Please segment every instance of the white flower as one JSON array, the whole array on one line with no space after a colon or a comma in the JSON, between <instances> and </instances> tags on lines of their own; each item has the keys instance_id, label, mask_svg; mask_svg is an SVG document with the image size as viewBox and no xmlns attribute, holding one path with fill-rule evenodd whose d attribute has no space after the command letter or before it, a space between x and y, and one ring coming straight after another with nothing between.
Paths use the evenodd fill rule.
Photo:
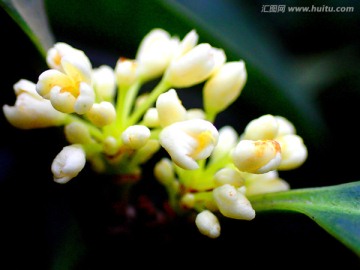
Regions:
<instances>
[{"instance_id":1,"label":"white flower","mask_svg":"<svg viewBox=\"0 0 360 270\"><path fill-rule=\"evenodd\" d=\"M157 180L161 183L165 185L166 185L174 181L175 177L175 174L173 165L169 158L163 158L158 162L157 162L154 168L154 174Z\"/></svg>"},{"instance_id":2,"label":"white flower","mask_svg":"<svg viewBox=\"0 0 360 270\"><path fill-rule=\"evenodd\" d=\"M276 139L279 143L281 147L281 152L282 158L281 162L278 167L278 170L289 170L294 169L298 167L304 163L308 155L307 149L303 142L303 139L299 136L295 134L290 134L281 136Z\"/></svg>"},{"instance_id":3,"label":"white flower","mask_svg":"<svg viewBox=\"0 0 360 270\"><path fill-rule=\"evenodd\" d=\"M16 101L14 106L4 105L3 107L3 111L8 121L14 126L22 129L43 128L62 125L65 121L66 115L54 109L49 100L46 100L37 93L35 84L27 80L21 79L14 85L14 89L16 96Z\"/></svg>"},{"instance_id":4,"label":"white flower","mask_svg":"<svg viewBox=\"0 0 360 270\"><path fill-rule=\"evenodd\" d=\"M291 134L295 134L296 132L295 126L287 119L285 117L279 116L275 116L276 121L277 119L278 125L278 131L277 136L281 136Z\"/></svg>"},{"instance_id":5,"label":"white flower","mask_svg":"<svg viewBox=\"0 0 360 270\"><path fill-rule=\"evenodd\" d=\"M245 67L245 63L242 61L235 62L228 62L221 66L219 70L208 79L204 86L203 92L204 106L206 111L212 113L217 113L223 111L239 97L247 79L247 73Z\"/></svg>"},{"instance_id":6,"label":"white flower","mask_svg":"<svg viewBox=\"0 0 360 270\"><path fill-rule=\"evenodd\" d=\"M238 135L234 128L230 126L224 126L219 129L219 137L218 142L213 151L210 157L210 161L211 163L215 163L219 160L220 160L229 155L230 151L235 147L238 141Z\"/></svg>"},{"instance_id":7,"label":"white flower","mask_svg":"<svg viewBox=\"0 0 360 270\"><path fill-rule=\"evenodd\" d=\"M65 146L55 158L52 164L51 169L54 177L54 181L61 184L67 183L68 181L77 176L80 171L84 168L86 161L86 157L85 153L83 149L80 145L68 145L70 146Z\"/></svg>"},{"instance_id":8,"label":"white flower","mask_svg":"<svg viewBox=\"0 0 360 270\"><path fill-rule=\"evenodd\" d=\"M173 123L185 120L187 112L185 108L182 104L180 99L178 97L177 92L173 89L171 89L166 92L161 94L157 99L156 103L156 107L160 124L163 127L167 126Z\"/></svg>"},{"instance_id":9,"label":"white flower","mask_svg":"<svg viewBox=\"0 0 360 270\"><path fill-rule=\"evenodd\" d=\"M137 77L137 73L138 65L136 61L134 60L121 57L116 63L115 69L115 73L118 85L121 87L128 87L134 83L136 81Z\"/></svg>"},{"instance_id":10,"label":"white flower","mask_svg":"<svg viewBox=\"0 0 360 270\"><path fill-rule=\"evenodd\" d=\"M138 64L138 76L142 78L147 80L155 78L161 75L165 70L169 64L177 47L179 44L179 40L176 38L171 38L168 32L162 29L156 28L152 30L145 36L140 44L135 58Z\"/></svg>"},{"instance_id":11,"label":"white flower","mask_svg":"<svg viewBox=\"0 0 360 270\"><path fill-rule=\"evenodd\" d=\"M93 123L97 126L102 127L110 124L115 120L116 116L116 111L113 104L111 102L105 101L101 101L103 102L93 104L93 105L90 110L86 113L86 115L92 123Z\"/></svg>"},{"instance_id":12,"label":"white flower","mask_svg":"<svg viewBox=\"0 0 360 270\"><path fill-rule=\"evenodd\" d=\"M200 119L192 119L174 123L164 128L161 132L159 136L160 143L166 150L177 165L185 169L193 170L199 167L196 160L206 159L211 153L217 143L218 137L218 131L211 122Z\"/></svg>"},{"instance_id":13,"label":"white flower","mask_svg":"<svg viewBox=\"0 0 360 270\"><path fill-rule=\"evenodd\" d=\"M203 211L197 214L195 221L197 227L202 234L207 236L211 238L216 238L220 235L221 227L220 229L220 224L217 217L210 211L208 210L203 210Z\"/></svg>"},{"instance_id":14,"label":"white flower","mask_svg":"<svg viewBox=\"0 0 360 270\"><path fill-rule=\"evenodd\" d=\"M290 189L290 187L288 183L284 180L280 178L277 171L269 171L269 172L262 174L248 174L244 176L246 180L246 193L245 191L246 196L261 194L273 192L285 191Z\"/></svg>"},{"instance_id":15,"label":"white flower","mask_svg":"<svg viewBox=\"0 0 360 270\"><path fill-rule=\"evenodd\" d=\"M186 111L186 119L206 119L206 117L205 113L202 109L198 108L191 108Z\"/></svg>"},{"instance_id":16,"label":"white flower","mask_svg":"<svg viewBox=\"0 0 360 270\"><path fill-rule=\"evenodd\" d=\"M138 149L145 145L148 140L150 137L151 133L148 127L141 125L134 125L129 127L122 133L121 137L124 144L129 147L133 149Z\"/></svg>"},{"instance_id":17,"label":"white flower","mask_svg":"<svg viewBox=\"0 0 360 270\"><path fill-rule=\"evenodd\" d=\"M88 58L84 53L83 51L74 48L68 44L63 42L58 42L54 44L54 46L49 49L47 53L46 59L47 63L50 68L59 70L63 72L64 70L61 62L63 57L66 56L79 59L80 62L82 62L90 68L91 68L91 64Z\"/></svg>"},{"instance_id":18,"label":"white flower","mask_svg":"<svg viewBox=\"0 0 360 270\"><path fill-rule=\"evenodd\" d=\"M93 142L93 139L92 139L89 131L85 124L84 124L80 122L71 122L70 124L66 125L64 130L67 141L71 143L72 144L85 144Z\"/></svg>"},{"instance_id":19,"label":"white flower","mask_svg":"<svg viewBox=\"0 0 360 270\"><path fill-rule=\"evenodd\" d=\"M114 72L114 70L109 66L105 65L101 65L100 67L93 69L93 75L92 73L93 80L93 84L94 90L98 99L101 101L107 101L112 102L116 92L115 93L116 87L116 78Z\"/></svg>"},{"instance_id":20,"label":"white flower","mask_svg":"<svg viewBox=\"0 0 360 270\"><path fill-rule=\"evenodd\" d=\"M239 171L233 168L223 168L221 169L215 173L214 177L214 181L216 185L217 186L221 186L225 184L229 184L236 187L240 187L244 185L245 181L245 180L242 175Z\"/></svg>"},{"instance_id":21,"label":"white flower","mask_svg":"<svg viewBox=\"0 0 360 270\"><path fill-rule=\"evenodd\" d=\"M220 49L214 48L205 42L201 44L197 45L185 54L173 59L168 67L165 72L165 80L175 87L188 87L199 83L205 80L222 65L223 65L226 59L224 52Z\"/></svg>"},{"instance_id":22,"label":"white flower","mask_svg":"<svg viewBox=\"0 0 360 270\"><path fill-rule=\"evenodd\" d=\"M91 75L92 71L87 62L81 58L71 57L71 55L67 55L61 58L61 64L64 71L63 72L55 69L51 69L44 72L40 75L36 87L37 92L43 97L50 100L56 110L66 113L71 113L75 112L78 114L83 114L90 110L95 100L95 94L91 84L92 80Z\"/></svg>"},{"instance_id":23,"label":"white flower","mask_svg":"<svg viewBox=\"0 0 360 270\"><path fill-rule=\"evenodd\" d=\"M235 219L248 220L252 220L255 216L255 211L252 207L250 202L241 191L238 190L233 186L229 184L225 184L218 187L213 190L213 195L215 202L216 202L220 212L226 217Z\"/></svg>"},{"instance_id":24,"label":"white flower","mask_svg":"<svg viewBox=\"0 0 360 270\"><path fill-rule=\"evenodd\" d=\"M115 155L119 150L119 145L120 145L117 139L112 136L108 136L104 139L103 144L103 150L106 155Z\"/></svg>"},{"instance_id":25,"label":"white flower","mask_svg":"<svg viewBox=\"0 0 360 270\"><path fill-rule=\"evenodd\" d=\"M199 38L197 33L194 29L189 32L188 32L180 43L176 51L175 50L174 58L176 59L183 55L192 49L197 45L198 39Z\"/></svg>"},{"instance_id":26,"label":"white flower","mask_svg":"<svg viewBox=\"0 0 360 270\"><path fill-rule=\"evenodd\" d=\"M279 123L277 120L273 115L268 114L260 117L249 122L245 129L242 139L253 140L270 140L275 139L278 133L279 127Z\"/></svg>"},{"instance_id":27,"label":"white flower","mask_svg":"<svg viewBox=\"0 0 360 270\"><path fill-rule=\"evenodd\" d=\"M152 127L156 127L160 126L160 124L158 112L156 108L152 107L153 108L149 108L144 115L143 120L143 124L151 128Z\"/></svg>"},{"instance_id":28,"label":"white flower","mask_svg":"<svg viewBox=\"0 0 360 270\"><path fill-rule=\"evenodd\" d=\"M241 140L237 145L231 154L234 164L240 171L252 173L264 173L269 171L274 170L278 167L281 161L281 148L278 142L274 140L260 140L256 141L248 140Z\"/></svg>"}]
</instances>

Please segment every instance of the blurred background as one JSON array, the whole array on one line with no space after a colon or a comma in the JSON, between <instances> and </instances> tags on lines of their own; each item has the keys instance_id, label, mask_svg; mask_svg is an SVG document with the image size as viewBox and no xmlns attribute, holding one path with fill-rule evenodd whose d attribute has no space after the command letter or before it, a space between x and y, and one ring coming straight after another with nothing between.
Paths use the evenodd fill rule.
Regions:
<instances>
[{"instance_id":1,"label":"blurred background","mask_svg":"<svg viewBox=\"0 0 360 270\"><path fill-rule=\"evenodd\" d=\"M360 180L358 169L360 146L357 140L360 94L360 6L358 1L332 0L327 1L225 0L112 0L96 1L45 0L43 6L34 0L27 2L29 6L43 7L46 13L53 40L66 42L84 51L89 57L94 67L104 64L114 67L119 56L133 58L141 40L152 28L159 27L181 38L193 28L198 32L200 40L225 50L228 61L243 59L247 65L248 81L239 99L216 118L216 126L231 124L241 133L248 121L267 113L284 116L293 122L308 148L309 156L305 164L298 169L279 173L294 188L327 186ZM264 266L288 269L291 265L328 267L337 264L347 269L359 269L360 261L355 255L306 216L289 213L274 213L260 214L251 222L222 219L222 236L217 239L208 239L199 234L194 223L179 217L166 224L155 223L158 218L145 216L126 226L117 210L107 177L97 175L86 167L77 178L65 185L53 183L50 168L52 160L66 143L62 130L54 128L43 130L20 130L11 126L0 113L1 140L0 151L0 244L4 251L0 256L0 265L10 262L12 267L3 269L19 269L20 265L42 269L121 269L130 263L134 266L144 263L150 266L172 265L185 266L196 264L205 267L216 262L230 266ZM47 66L39 51L5 10L0 9L0 33L2 37L3 67L0 96L1 105L15 103L13 84L23 77L34 82ZM134 192L144 200L150 198L160 205L165 196L164 190L154 182L150 165L143 170L148 177L137 186ZM178 91L186 108L201 106L201 91L192 88ZM354 7L353 12L289 12L288 7ZM47 30L40 11L32 17L39 20L40 29Z\"/></svg>"}]
</instances>

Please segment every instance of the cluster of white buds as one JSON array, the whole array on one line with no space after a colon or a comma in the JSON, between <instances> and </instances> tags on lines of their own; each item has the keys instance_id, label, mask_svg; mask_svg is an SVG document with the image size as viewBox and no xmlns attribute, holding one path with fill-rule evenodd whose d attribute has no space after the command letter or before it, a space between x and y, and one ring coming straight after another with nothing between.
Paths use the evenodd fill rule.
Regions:
<instances>
[{"instance_id":1,"label":"cluster of white buds","mask_svg":"<svg viewBox=\"0 0 360 270\"><path fill-rule=\"evenodd\" d=\"M172 159L164 158L155 165L155 176L167 188L173 208L180 212L192 209L198 213L195 222L200 232L208 237L215 238L220 235L220 225L218 215L230 218L244 220L252 220L256 215L249 199L250 196L265 193L289 190L290 186L285 180L279 178L279 171L295 169L302 165L307 157L307 149L301 137L296 134L295 128L291 122L284 117L269 115L265 115L251 121L245 128L244 132L240 135L230 126L224 126L219 129L217 135L211 136L214 141L217 137L217 142L213 147L211 152L205 160L195 161L191 150L187 152L183 149L196 149L207 144L200 140L181 139L181 132L175 129L167 131L177 138L177 143L170 146L164 145ZM182 121L174 124L187 123L184 116ZM166 134L166 139L171 138L171 134ZM192 159L191 166L186 162ZM160 143L164 143L160 135ZM171 153L178 153L178 156ZM191 134L196 134L193 130ZM185 147L185 143L190 143ZM182 157L180 162L178 157Z\"/></svg>"},{"instance_id":2,"label":"cluster of white buds","mask_svg":"<svg viewBox=\"0 0 360 270\"><path fill-rule=\"evenodd\" d=\"M278 170L288 170L297 168L306 160L307 150L301 137L297 135L291 122L280 116L264 115L250 122L240 136L231 126L215 127L214 123L216 116L230 106L240 95L246 83L247 73L244 60L227 62L225 52L206 43L198 43L198 35L193 29L181 40L162 29L153 29L143 39L134 58L119 57L114 68L104 65L94 68L84 52L65 43L56 43L48 52L46 59L49 69L40 74L36 83L21 79L14 86L16 101L14 106L4 105L3 111L8 121L15 127L22 129L30 129L62 126L69 145L63 147L53 161L51 169L56 183L66 183L78 175L89 160L95 171L124 175L141 175L141 165L148 161L161 147L169 153L155 165L154 172L156 178L167 189L171 206L179 213L191 210L197 213L195 222L201 233L212 238L220 236L219 214L234 219L251 220L256 216L248 197L252 195L289 189L289 184L278 176ZM176 89L191 87L202 83L203 108L184 108ZM140 93L141 86L156 78L158 83L150 92Z\"/></svg>"}]
</instances>

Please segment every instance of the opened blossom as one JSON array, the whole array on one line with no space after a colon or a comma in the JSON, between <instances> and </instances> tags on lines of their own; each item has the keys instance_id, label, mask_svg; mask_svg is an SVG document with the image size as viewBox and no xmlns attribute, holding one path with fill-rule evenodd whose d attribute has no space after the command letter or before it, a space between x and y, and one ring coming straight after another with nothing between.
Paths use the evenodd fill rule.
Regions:
<instances>
[{"instance_id":1,"label":"opened blossom","mask_svg":"<svg viewBox=\"0 0 360 270\"><path fill-rule=\"evenodd\" d=\"M36 91L36 87L34 83L24 79L20 79L14 86L14 90L16 95L16 101L14 106L4 105L3 107L3 111L8 121L15 127L23 129L44 128L54 126L58 126L64 124L66 119L66 115L54 109L49 101L40 96Z\"/></svg>"},{"instance_id":2,"label":"opened blossom","mask_svg":"<svg viewBox=\"0 0 360 270\"><path fill-rule=\"evenodd\" d=\"M173 161L179 166L185 169L195 170L199 167L196 161L205 159L210 156L211 153L217 143L218 137L218 132L212 123L201 119L193 119L174 123L164 128L159 135L160 144L165 148L170 155Z\"/></svg>"},{"instance_id":3,"label":"opened blossom","mask_svg":"<svg viewBox=\"0 0 360 270\"><path fill-rule=\"evenodd\" d=\"M72 113L83 114L90 110L95 100L95 94L91 84L92 84L92 69L88 62L82 57L75 54L66 54L60 59L61 68L60 70L56 69L50 69L42 73L39 77L36 87L37 92L43 97L50 100L53 107L59 111L66 113Z\"/></svg>"}]
</instances>

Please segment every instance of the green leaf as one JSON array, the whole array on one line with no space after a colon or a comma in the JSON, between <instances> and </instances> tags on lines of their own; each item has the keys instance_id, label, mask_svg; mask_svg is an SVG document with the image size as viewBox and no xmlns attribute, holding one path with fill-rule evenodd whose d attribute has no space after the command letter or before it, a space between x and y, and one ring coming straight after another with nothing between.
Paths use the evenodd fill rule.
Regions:
<instances>
[{"instance_id":1,"label":"green leaf","mask_svg":"<svg viewBox=\"0 0 360 270\"><path fill-rule=\"evenodd\" d=\"M326 187L296 189L284 192L270 193L262 195L255 195L249 198L253 207L257 212L268 211L289 211L298 212L306 215L316 222L320 226L350 249L360 256L360 181L356 182L348 183Z\"/></svg>"},{"instance_id":2,"label":"green leaf","mask_svg":"<svg viewBox=\"0 0 360 270\"><path fill-rule=\"evenodd\" d=\"M0 0L0 4L5 11L9 14L28 36L42 55L46 57L46 52L54 43L54 38L49 25L46 11L42 0L30 0L26 1L16 0Z\"/></svg>"}]
</instances>

